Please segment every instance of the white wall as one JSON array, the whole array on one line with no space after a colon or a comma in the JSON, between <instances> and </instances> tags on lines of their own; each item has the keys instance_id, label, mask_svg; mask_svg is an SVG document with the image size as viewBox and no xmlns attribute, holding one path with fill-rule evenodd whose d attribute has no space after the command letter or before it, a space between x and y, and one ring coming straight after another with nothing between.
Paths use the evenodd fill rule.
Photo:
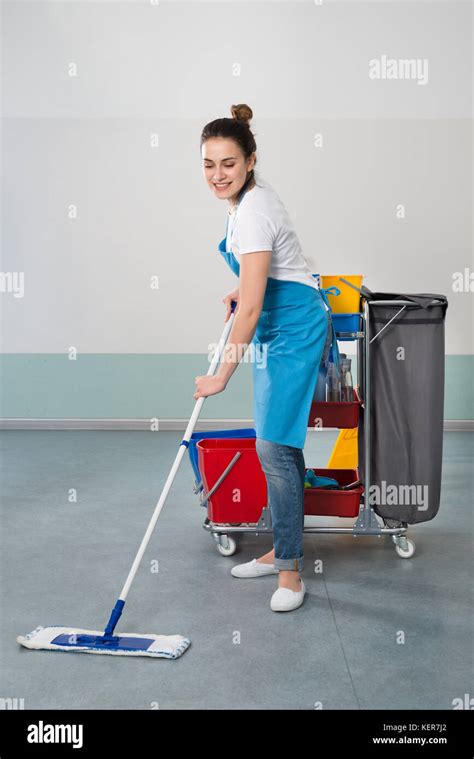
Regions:
<instances>
[{"instance_id":1,"label":"white wall","mask_svg":"<svg viewBox=\"0 0 474 759\"><path fill-rule=\"evenodd\" d=\"M315 273L363 273L371 289L407 292L438 292L448 295L447 353L472 353L472 293L452 293L452 272L472 268L472 7L466 2L352 3L248 2L163 2L158 4L73 2L3 3L2 271L24 271L24 298L3 292L1 347L3 352L62 353L71 345L86 353L200 353L220 335L223 316L222 297L237 283L215 249L225 232L226 204L215 199L201 177L199 135L206 121L229 114L231 103L248 102L253 109L260 175L272 183L287 207ZM368 61L385 53L391 57L428 59L428 83L368 79ZM406 219L396 219L396 205L405 204ZM159 276L160 290L150 290L150 276ZM77 220L68 218L69 204L77 205ZM69 63L77 64L77 77L68 76ZM323 148L314 147L314 135L322 134ZM159 136L159 147L149 146L153 133Z\"/></svg>"}]
</instances>

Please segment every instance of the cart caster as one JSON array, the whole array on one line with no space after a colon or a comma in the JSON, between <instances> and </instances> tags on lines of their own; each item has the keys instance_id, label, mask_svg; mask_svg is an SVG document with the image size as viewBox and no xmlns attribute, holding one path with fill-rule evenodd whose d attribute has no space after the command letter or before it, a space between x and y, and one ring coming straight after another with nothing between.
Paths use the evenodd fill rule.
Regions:
<instances>
[{"instance_id":1,"label":"cart caster","mask_svg":"<svg viewBox=\"0 0 474 759\"><path fill-rule=\"evenodd\" d=\"M403 536L392 536L395 546L396 553L402 558L407 559L411 558L415 552L415 543L410 539Z\"/></svg>"},{"instance_id":2,"label":"cart caster","mask_svg":"<svg viewBox=\"0 0 474 759\"><path fill-rule=\"evenodd\" d=\"M233 538L226 535L221 536L221 542L217 542L217 549L219 553L223 556L232 556L236 551L236 542Z\"/></svg>"}]
</instances>

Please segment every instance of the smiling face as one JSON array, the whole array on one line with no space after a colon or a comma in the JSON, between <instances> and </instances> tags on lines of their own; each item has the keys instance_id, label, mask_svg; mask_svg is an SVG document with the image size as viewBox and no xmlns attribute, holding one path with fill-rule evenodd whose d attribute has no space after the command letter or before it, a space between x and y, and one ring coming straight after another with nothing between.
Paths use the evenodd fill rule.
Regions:
<instances>
[{"instance_id":1,"label":"smiling face","mask_svg":"<svg viewBox=\"0 0 474 759\"><path fill-rule=\"evenodd\" d=\"M235 198L243 186L255 162L255 152L246 160L240 147L232 138L214 137L205 141L202 146L203 174L210 188L218 198L231 200Z\"/></svg>"}]
</instances>

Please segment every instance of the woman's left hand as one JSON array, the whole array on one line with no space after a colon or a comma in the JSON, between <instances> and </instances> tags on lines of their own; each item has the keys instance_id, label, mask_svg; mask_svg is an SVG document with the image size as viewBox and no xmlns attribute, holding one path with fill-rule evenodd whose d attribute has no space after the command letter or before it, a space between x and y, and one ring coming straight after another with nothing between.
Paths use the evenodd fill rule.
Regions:
<instances>
[{"instance_id":1,"label":"woman's left hand","mask_svg":"<svg viewBox=\"0 0 474 759\"><path fill-rule=\"evenodd\" d=\"M226 384L217 375L211 376L206 375L204 376L199 376L195 377L196 392L194 393L193 398L197 400L199 398L204 396L205 397L222 392L226 388Z\"/></svg>"}]
</instances>

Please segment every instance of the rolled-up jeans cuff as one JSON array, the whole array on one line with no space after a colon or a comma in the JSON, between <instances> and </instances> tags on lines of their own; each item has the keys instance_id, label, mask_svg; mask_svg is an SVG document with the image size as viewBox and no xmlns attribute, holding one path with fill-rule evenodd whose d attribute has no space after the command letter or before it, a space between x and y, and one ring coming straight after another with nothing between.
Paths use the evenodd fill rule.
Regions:
<instances>
[{"instance_id":1,"label":"rolled-up jeans cuff","mask_svg":"<svg viewBox=\"0 0 474 759\"><path fill-rule=\"evenodd\" d=\"M282 570L295 570L302 571L304 564L304 557L300 557L297 559L280 559L275 557L273 564L274 564L275 569Z\"/></svg>"}]
</instances>

